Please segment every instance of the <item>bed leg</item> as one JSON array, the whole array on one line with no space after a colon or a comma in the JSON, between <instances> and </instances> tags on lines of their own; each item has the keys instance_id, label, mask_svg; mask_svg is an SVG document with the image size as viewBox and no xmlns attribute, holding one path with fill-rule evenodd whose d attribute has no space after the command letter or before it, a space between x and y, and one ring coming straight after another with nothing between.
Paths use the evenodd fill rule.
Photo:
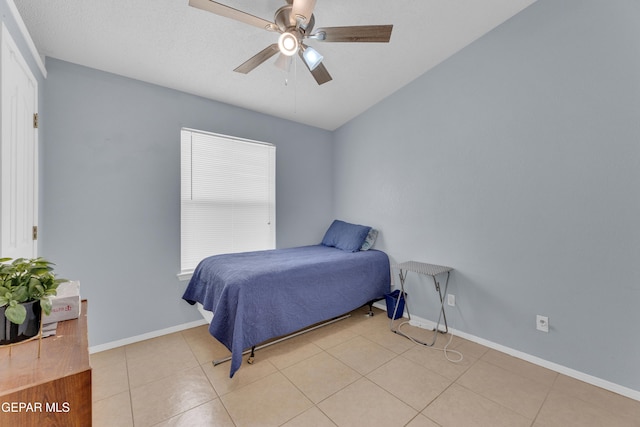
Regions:
<instances>
[{"instance_id":1,"label":"bed leg","mask_svg":"<svg viewBox=\"0 0 640 427\"><path fill-rule=\"evenodd\" d=\"M364 316L368 317L372 317L374 316L373 305L374 303L383 299L384 299L384 297L380 297L375 299L374 299L366 303L369 307L369 312Z\"/></svg>"},{"instance_id":2,"label":"bed leg","mask_svg":"<svg viewBox=\"0 0 640 427\"><path fill-rule=\"evenodd\" d=\"M366 304L369 306L369 312L364 316L369 317L373 317L374 315L374 313L372 309L373 307L373 303L376 301L371 301Z\"/></svg>"},{"instance_id":3,"label":"bed leg","mask_svg":"<svg viewBox=\"0 0 640 427\"><path fill-rule=\"evenodd\" d=\"M250 355L247 359L247 363L249 364L253 364L255 355L255 346L252 346Z\"/></svg>"}]
</instances>

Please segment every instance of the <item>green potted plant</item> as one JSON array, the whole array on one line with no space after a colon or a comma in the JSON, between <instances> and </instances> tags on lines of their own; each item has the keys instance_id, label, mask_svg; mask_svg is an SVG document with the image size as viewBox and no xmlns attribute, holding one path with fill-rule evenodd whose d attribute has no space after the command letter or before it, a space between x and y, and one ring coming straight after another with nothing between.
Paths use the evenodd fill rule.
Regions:
<instances>
[{"instance_id":1,"label":"green potted plant","mask_svg":"<svg viewBox=\"0 0 640 427\"><path fill-rule=\"evenodd\" d=\"M56 294L56 290L59 284L67 279L57 279L53 271L53 264L42 258L29 259L21 258L13 260L9 258L1 258L0 263L0 329L0 345L18 342L36 336L40 331L41 311L48 315L51 311L52 305L50 297Z\"/></svg>"}]
</instances>

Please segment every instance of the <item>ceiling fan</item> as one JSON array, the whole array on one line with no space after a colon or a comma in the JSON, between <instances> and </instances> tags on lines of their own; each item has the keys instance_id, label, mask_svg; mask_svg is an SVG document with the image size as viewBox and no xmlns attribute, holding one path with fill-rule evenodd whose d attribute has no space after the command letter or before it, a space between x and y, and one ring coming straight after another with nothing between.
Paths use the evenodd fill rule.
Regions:
<instances>
[{"instance_id":1,"label":"ceiling fan","mask_svg":"<svg viewBox=\"0 0 640 427\"><path fill-rule=\"evenodd\" d=\"M283 69L286 63L297 53L302 59L319 86L333 79L322 63L323 57L316 50L304 43L305 38L325 42L389 42L393 25L378 25L327 27L319 28L314 31L315 20L313 12L317 0L287 0L287 4L279 8L275 13L274 22L269 21L211 0L189 0L190 6L267 30L280 33L278 42L270 45L233 70L245 75L279 52L280 56L277 61Z\"/></svg>"}]
</instances>

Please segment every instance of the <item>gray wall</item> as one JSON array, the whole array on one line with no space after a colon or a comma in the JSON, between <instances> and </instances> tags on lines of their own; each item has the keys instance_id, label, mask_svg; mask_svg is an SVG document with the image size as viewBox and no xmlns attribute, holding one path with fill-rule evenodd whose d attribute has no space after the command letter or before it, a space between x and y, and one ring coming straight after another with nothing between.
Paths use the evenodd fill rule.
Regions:
<instances>
[{"instance_id":1,"label":"gray wall","mask_svg":"<svg viewBox=\"0 0 640 427\"><path fill-rule=\"evenodd\" d=\"M41 254L55 262L62 277L81 281L81 295L89 301L89 344L95 346L200 319L199 313L180 298L187 283L177 281L180 257L180 162L179 131L182 126L275 143L277 147L277 243L279 247L318 243L332 218L332 162L332 136L330 132L282 120L141 82L48 58L44 108L46 144L43 151L43 215L41 219Z\"/></svg>"},{"instance_id":2,"label":"gray wall","mask_svg":"<svg viewBox=\"0 0 640 427\"><path fill-rule=\"evenodd\" d=\"M463 332L640 391L640 372L638 368L640 311L640 274L638 268L640 249L640 142L640 1L540 0L526 10L335 132L335 199L337 216L375 225L382 230L379 245L399 262L411 259L453 266L450 292L457 296L457 307L449 312L452 325ZM409 302L414 314L436 321L435 293L431 282L409 276ZM551 330L548 334L535 331L535 314L549 315Z\"/></svg>"}]
</instances>

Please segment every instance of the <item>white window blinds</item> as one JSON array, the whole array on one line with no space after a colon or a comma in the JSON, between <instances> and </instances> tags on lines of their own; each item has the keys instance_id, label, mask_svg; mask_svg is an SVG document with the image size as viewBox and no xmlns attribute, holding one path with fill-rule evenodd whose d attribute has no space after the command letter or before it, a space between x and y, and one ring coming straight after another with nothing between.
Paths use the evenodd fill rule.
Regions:
<instances>
[{"instance_id":1,"label":"white window blinds","mask_svg":"<svg viewBox=\"0 0 640 427\"><path fill-rule=\"evenodd\" d=\"M183 273L191 272L203 258L213 255L275 248L275 145L186 129L181 129L181 269Z\"/></svg>"}]
</instances>

